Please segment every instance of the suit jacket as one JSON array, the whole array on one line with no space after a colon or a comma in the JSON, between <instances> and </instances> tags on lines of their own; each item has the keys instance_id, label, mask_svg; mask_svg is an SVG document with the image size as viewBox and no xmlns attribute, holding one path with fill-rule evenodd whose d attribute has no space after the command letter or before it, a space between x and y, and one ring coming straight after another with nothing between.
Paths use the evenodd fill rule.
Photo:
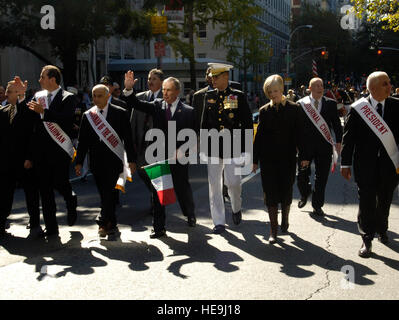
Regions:
<instances>
[{"instance_id":1,"label":"suit jacket","mask_svg":"<svg viewBox=\"0 0 399 320\"><path fill-rule=\"evenodd\" d=\"M355 110L351 109L344 128L343 142L341 156L341 166L353 166L356 182L368 185L373 185L377 167L383 170L384 177L388 179L397 179L396 171L393 164L381 142L371 129ZM386 122L393 134L397 145L399 142L399 100L395 98L389 97L385 100L384 121Z\"/></svg>"},{"instance_id":2,"label":"suit jacket","mask_svg":"<svg viewBox=\"0 0 399 320\"><path fill-rule=\"evenodd\" d=\"M129 111L130 114L130 110L128 110L128 106L127 106L126 102L118 98L116 98L112 96L111 100L111 104L118 106L124 109Z\"/></svg>"},{"instance_id":3,"label":"suit jacket","mask_svg":"<svg viewBox=\"0 0 399 320\"><path fill-rule=\"evenodd\" d=\"M153 127L161 130L164 132L166 140L165 151L165 156L168 157L167 138L168 140L168 122L166 119L166 102L162 99L157 99L152 102L142 101L137 98L135 94L131 94L131 95L125 98L128 104L133 108L143 112L152 116L153 120ZM193 108L179 101L176 109L171 120L176 122L176 133L178 134L180 130L185 129L190 129L195 130L195 114ZM184 141L176 141L176 148L178 148L186 142Z\"/></svg>"},{"instance_id":4,"label":"suit jacket","mask_svg":"<svg viewBox=\"0 0 399 320\"><path fill-rule=\"evenodd\" d=\"M53 99L48 109L44 109L44 116L42 120L39 116L35 124L33 139L31 143L32 154L34 159L39 161L44 158L49 159L52 161L56 162L60 160L70 161L70 157L49 135L44 126L43 121L57 123L66 134L72 139L73 135L72 128L73 128L74 114L77 102L76 97L70 93L61 89Z\"/></svg>"},{"instance_id":5,"label":"suit jacket","mask_svg":"<svg viewBox=\"0 0 399 320\"><path fill-rule=\"evenodd\" d=\"M82 120L79 136L76 163L82 165L86 155L89 151L89 164L92 171L97 173L106 170L112 170L116 174L120 174L123 170L123 163L117 155L105 145L105 144L99 137L89 122L86 114L84 114ZM127 111L120 107L110 104L108 110L106 120L116 132L123 143L124 144L128 162L136 162L136 153L132 141L131 129Z\"/></svg>"},{"instance_id":6,"label":"suit jacket","mask_svg":"<svg viewBox=\"0 0 399 320\"><path fill-rule=\"evenodd\" d=\"M306 114L304 114L304 154L305 160L309 160L315 155L325 155L328 157L330 157L332 153L332 148L330 143L328 143ZM329 127L331 133L334 132L335 136L335 142L340 143L342 139L343 129L339 117L337 109L337 105L336 101L326 97L322 97L321 115Z\"/></svg>"},{"instance_id":7,"label":"suit jacket","mask_svg":"<svg viewBox=\"0 0 399 320\"><path fill-rule=\"evenodd\" d=\"M145 141L145 135L148 130L153 128L153 120L150 115L136 109L133 109L131 114L130 121L132 129L133 138L133 142L137 151L138 157L137 162L139 166L146 165L145 156L145 151L149 143ZM149 101L153 91L149 90L148 91L142 92L136 95L139 100L144 101ZM160 91L158 97L159 98L163 98L162 90Z\"/></svg>"},{"instance_id":8,"label":"suit jacket","mask_svg":"<svg viewBox=\"0 0 399 320\"><path fill-rule=\"evenodd\" d=\"M34 124L39 116L34 112L28 108L25 101L16 104L17 112L11 124L10 121L10 114L11 104L0 108L0 148L4 154L0 159L0 171L7 171L11 168L22 168L25 160L31 158L28 154L29 150L29 143L33 133Z\"/></svg>"},{"instance_id":9,"label":"suit jacket","mask_svg":"<svg viewBox=\"0 0 399 320\"><path fill-rule=\"evenodd\" d=\"M192 106L194 108L196 116L196 128L197 132L199 132L201 123L201 119L205 104L205 96L206 92L210 90L209 86L206 87L194 93L193 97Z\"/></svg>"}]
</instances>

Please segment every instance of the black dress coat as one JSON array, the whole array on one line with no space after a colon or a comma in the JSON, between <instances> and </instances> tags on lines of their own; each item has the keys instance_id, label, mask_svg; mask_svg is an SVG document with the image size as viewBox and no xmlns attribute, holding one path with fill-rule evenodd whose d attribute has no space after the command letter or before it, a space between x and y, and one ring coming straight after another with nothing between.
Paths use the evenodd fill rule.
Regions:
<instances>
[{"instance_id":1,"label":"black dress coat","mask_svg":"<svg viewBox=\"0 0 399 320\"><path fill-rule=\"evenodd\" d=\"M259 123L254 143L254 164L260 164L262 183L266 206L276 206L280 203L283 205L290 205L292 201L293 183L294 185L296 170L296 158L298 149L302 160L303 144L303 114L298 104L286 100L285 105L280 104L278 107L269 103L261 108L259 114Z\"/></svg>"}]
</instances>

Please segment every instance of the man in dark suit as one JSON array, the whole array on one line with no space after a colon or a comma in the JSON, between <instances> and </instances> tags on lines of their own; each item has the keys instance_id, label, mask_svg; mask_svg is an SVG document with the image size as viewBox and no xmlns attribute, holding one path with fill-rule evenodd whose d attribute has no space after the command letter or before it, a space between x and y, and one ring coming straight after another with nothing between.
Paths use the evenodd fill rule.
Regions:
<instances>
[{"instance_id":1,"label":"man in dark suit","mask_svg":"<svg viewBox=\"0 0 399 320\"><path fill-rule=\"evenodd\" d=\"M350 180L352 172L351 168L353 164L353 170L358 188L359 200L358 227L364 243L359 251L359 257L371 257L371 244L376 232L379 236L379 241L386 244L388 240L387 232L388 228L388 217L394 191L398 184L399 178L399 168L395 166L380 139L356 110L354 106L360 102L358 101L352 107L347 119L344 129L341 165L341 173L345 179ZM369 98L364 98L363 103L367 103L370 110L380 115L393 134L393 138L388 141L392 146L394 151L399 141L399 100L390 96L391 84L388 75L384 72L374 72L368 77L367 86L370 93Z\"/></svg>"},{"instance_id":2,"label":"man in dark suit","mask_svg":"<svg viewBox=\"0 0 399 320\"><path fill-rule=\"evenodd\" d=\"M0 108L0 148L6 154L0 158L0 192L2 199L0 202L0 237L5 236L5 226L6 220L12 209L13 199L17 181L21 183L24 189L27 208L30 219L30 235L41 233L40 223L39 194L35 181L34 168L24 169L24 165L29 149L29 142L32 135L34 123L37 115L26 107L25 96L27 81L24 85L18 76L14 80L9 82L6 90L6 94L9 104Z\"/></svg>"},{"instance_id":3,"label":"man in dark suit","mask_svg":"<svg viewBox=\"0 0 399 320\"><path fill-rule=\"evenodd\" d=\"M333 149L332 145L328 142L309 118L308 116L305 116L304 127L304 146L306 165L298 164L298 169L297 184L301 195L301 199L298 203L298 208L303 208L306 204L308 196L312 193L312 201L313 213L319 216L324 216L323 208L325 197L325 190L327 183L330 169L332 161ZM341 150L342 128L337 110L337 105L336 101L323 96L324 89L322 79L318 78L313 78L310 82L309 88L311 92L310 99L312 106L317 110L328 126L330 130L333 129L335 136L337 154ZM311 170L310 165L313 160L315 164L315 183L313 191L312 190L312 185L310 181Z\"/></svg>"},{"instance_id":4,"label":"man in dark suit","mask_svg":"<svg viewBox=\"0 0 399 320\"><path fill-rule=\"evenodd\" d=\"M146 172L142 167L148 164L145 160L145 152L150 142L145 141L145 136L148 130L153 129L153 120L150 114L134 109L133 108L131 115L130 121L132 129L133 138L133 142L137 152L137 163L138 167L137 172L141 179L145 184L151 194L151 207L150 212L153 214L154 209L153 186ZM137 98L142 101L152 102L156 99L163 99L162 89L162 85L164 78L164 73L158 69L152 69L149 73L147 82L149 90L136 95Z\"/></svg>"},{"instance_id":5,"label":"man in dark suit","mask_svg":"<svg viewBox=\"0 0 399 320\"><path fill-rule=\"evenodd\" d=\"M115 193L113 192L120 176L124 169L123 154L119 156L113 151L105 138L101 138L91 124L88 118L90 115L86 112L83 117L79 135L78 146L75 170L77 175L80 176L86 154L89 152L89 163L90 169L93 174L101 200L101 211L96 221L99 226L98 234L102 237L117 233L117 221L115 213ZM95 106L88 111L97 114L101 114L118 136L124 148L131 173L133 175L136 169L136 155L132 141L131 130L128 115L126 110L109 103L110 94L108 88L103 85L97 85L92 89L93 99Z\"/></svg>"},{"instance_id":6,"label":"man in dark suit","mask_svg":"<svg viewBox=\"0 0 399 320\"><path fill-rule=\"evenodd\" d=\"M127 102L131 107L151 115L153 119L153 127L162 130L166 137L166 142L168 135L168 123L174 121L176 125L176 133L183 129L195 129L195 116L193 108L182 103L179 98L181 87L180 82L175 78L169 78L164 81L162 87L163 95L163 99L157 99L152 102L140 101L133 93L133 88L135 81L133 71L128 71L125 75L125 86L124 95ZM188 225L193 228L196 224L196 220L194 210L194 201L188 173L188 164L181 164L178 162L175 164L170 164L170 168L174 187L183 215L187 216ZM150 237L153 238L158 238L166 235L165 224L165 207L160 204L155 188L153 187L153 195L155 202L155 206L153 222L154 229ZM165 155L179 153L174 150L170 150L166 147ZM185 141L176 141L176 149L183 145Z\"/></svg>"},{"instance_id":7,"label":"man in dark suit","mask_svg":"<svg viewBox=\"0 0 399 320\"><path fill-rule=\"evenodd\" d=\"M56 207L54 189L57 189L66 201L68 226L72 226L76 222L77 214L76 210L77 206L77 199L76 195L73 191L69 179L69 170L71 162L71 155L64 150L50 134L45 127L46 123L55 123L66 135L67 141L71 140L73 124L74 112L77 101L73 95L60 87L61 79L61 71L55 66L48 65L43 68L40 77L39 82L43 90L41 93L47 96L46 105L42 102L33 100L28 103L29 108L41 116L35 125L31 148L32 159L29 159L37 169L43 212L44 221L46 226L46 236L51 236L58 237L59 232L56 216Z\"/></svg>"}]
</instances>

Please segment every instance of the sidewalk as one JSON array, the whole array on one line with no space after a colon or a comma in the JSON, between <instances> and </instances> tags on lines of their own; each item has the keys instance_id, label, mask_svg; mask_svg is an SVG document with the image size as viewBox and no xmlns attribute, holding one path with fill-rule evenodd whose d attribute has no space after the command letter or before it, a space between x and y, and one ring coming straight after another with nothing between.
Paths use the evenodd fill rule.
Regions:
<instances>
[{"instance_id":1,"label":"sidewalk","mask_svg":"<svg viewBox=\"0 0 399 320\"><path fill-rule=\"evenodd\" d=\"M150 240L151 216L144 213L132 223L132 209L126 206L119 211L121 236L119 241L98 240L96 226L91 220L99 209L82 206L86 219L75 227L61 227L62 246L30 242L25 239L27 232L23 226L12 226L13 240L0 244L0 299L144 299L148 300L169 299L174 300L221 299L225 300L310 299L399 299L399 202L397 190L391 211L389 232L390 244L386 247L374 239L372 259L362 259L356 254L362 243L356 226L357 204L356 187L354 183L346 183L338 172L330 176L326 194L325 218L312 217L310 202L301 210L297 208L298 195L296 187L290 219L289 233L278 237L277 245L268 245L269 227L267 214L264 208L259 174L243 185L243 223L235 227L229 213L227 231L222 235L211 234L213 226L209 211L208 188L204 187L194 193L197 210L197 228L189 228L177 205L170 206L167 210L167 238ZM345 274L340 270L349 270L355 283L344 281Z\"/></svg>"}]
</instances>

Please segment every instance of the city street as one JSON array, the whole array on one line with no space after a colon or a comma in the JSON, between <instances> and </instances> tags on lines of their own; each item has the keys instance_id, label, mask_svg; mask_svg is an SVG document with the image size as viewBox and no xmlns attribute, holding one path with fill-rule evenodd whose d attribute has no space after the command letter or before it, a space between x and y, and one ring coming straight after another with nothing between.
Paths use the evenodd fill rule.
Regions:
<instances>
[{"instance_id":1,"label":"city street","mask_svg":"<svg viewBox=\"0 0 399 320\"><path fill-rule=\"evenodd\" d=\"M10 219L12 238L0 243L0 299L113 299L156 300L256 300L282 299L304 300L399 299L399 293L399 199L396 189L390 216L389 235L390 241L386 247L375 239L373 243L373 256L367 260L356 255L362 243L356 226L357 206L356 184L346 182L338 172L331 175L326 193L325 218L311 216L311 201L302 209L297 209L298 192L295 186L288 234L278 236L277 244L269 246L269 220L264 209L260 175L243 178L243 222L237 227L232 222L229 205L227 205L227 232L221 235L212 234L213 223L210 219L206 166L192 166L190 172L196 206L197 227L189 228L176 203L167 208L167 237L159 239L150 239L151 217L149 213L149 195L139 178L135 175L125 194L120 196L122 206L118 210L120 238L113 241L100 240L97 235L97 226L93 220L99 211L99 199L91 176L85 184L79 180L73 183L74 190L78 194L79 216L76 226L68 227L66 223L65 206L61 197L57 196L58 216L62 245L27 240L28 231L26 227L28 220L22 191L18 190ZM345 280L346 273L350 281Z\"/></svg>"}]
</instances>

